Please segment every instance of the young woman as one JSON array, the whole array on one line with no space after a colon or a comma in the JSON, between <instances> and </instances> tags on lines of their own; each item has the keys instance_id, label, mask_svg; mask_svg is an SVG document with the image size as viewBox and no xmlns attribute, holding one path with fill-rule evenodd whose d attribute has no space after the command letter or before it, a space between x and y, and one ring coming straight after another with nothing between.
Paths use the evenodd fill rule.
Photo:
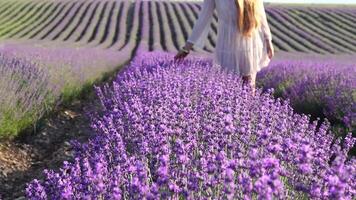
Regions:
<instances>
[{"instance_id":1,"label":"young woman","mask_svg":"<svg viewBox=\"0 0 356 200\"><path fill-rule=\"evenodd\" d=\"M203 48L209 32L214 10L217 9L218 21L218 31L216 45L214 54L216 62L226 69L234 72L241 76L244 84L250 84L255 91L255 81L257 72L262 68L267 66L274 54L271 31L267 22L266 15L263 3L263 0L204 0L204 2L197 21L194 26L192 32L185 45L174 58L179 61L188 55L193 46L201 49Z\"/></svg>"}]
</instances>

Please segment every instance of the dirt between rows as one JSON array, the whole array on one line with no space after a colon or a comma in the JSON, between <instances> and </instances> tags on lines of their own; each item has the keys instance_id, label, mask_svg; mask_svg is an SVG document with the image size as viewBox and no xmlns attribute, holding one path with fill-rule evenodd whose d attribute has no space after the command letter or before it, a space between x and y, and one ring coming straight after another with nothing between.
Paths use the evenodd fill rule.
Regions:
<instances>
[{"instance_id":1,"label":"dirt between rows","mask_svg":"<svg viewBox=\"0 0 356 200\"><path fill-rule=\"evenodd\" d=\"M90 115L99 110L101 106L98 98L94 94L93 97L76 101L66 106L60 106L53 114L43 121L43 124L36 133L26 134L13 140L1 141L0 144L0 199L6 200L21 199L25 199L25 191L26 183L34 179L40 179L44 177L42 173L44 169L52 169L56 170L60 168L64 160L72 160L72 152L70 140L75 139L81 142L85 142L94 132L90 127Z\"/></svg>"}]
</instances>

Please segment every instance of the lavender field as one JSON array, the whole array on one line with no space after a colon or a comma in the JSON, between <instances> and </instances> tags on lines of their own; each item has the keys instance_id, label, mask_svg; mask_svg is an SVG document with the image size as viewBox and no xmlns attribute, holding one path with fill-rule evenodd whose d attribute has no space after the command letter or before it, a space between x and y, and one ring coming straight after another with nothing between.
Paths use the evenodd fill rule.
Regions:
<instances>
[{"instance_id":1,"label":"lavender field","mask_svg":"<svg viewBox=\"0 0 356 200\"><path fill-rule=\"evenodd\" d=\"M24 58L42 65L51 83L47 84L49 88L44 89L44 93L38 96L40 104L48 104L55 105L66 99L71 99L80 89L82 85L87 85L100 77L102 73L111 71L127 62L138 51L150 51L157 50L173 52L183 46L197 18L201 5L197 2L141 1L130 2L126 1L33 1L22 0L16 1L1 0L0 4L2 9L0 21L0 48L1 54L9 54L10 59L14 57ZM274 48L279 52L319 54L352 54L356 51L355 20L355 9L351 7L313 7L273 5L266 4L266 10L273 35ZM14 137L27 127L37 121L50 106L31 105L24 113L20 108L8 108L7 103L1 103L6 109L0 109L0 137ZM217 18L215 13L205 50L197 52L209 55L214 50L217 31ZM20 96L27 95L32 95L30 91L24 92L20 88L16 95L1 94L8 97L7 101L22 101ZM1 90L6 92L8 88L15 87L12 81L4 81L11 85L3 84ZM51 90L49 100L44 100L42 96L47 94ZM65 80L57 80L65 76ZM37 88L33 88L35 94Z\"/></svg>"},{"instance_id":2,"label":"lavender field","mask_svg":"<svg viewBox=\"0 0 356 200\"><path fill-rule=\"evenodd\" d=\"M91 124L98 134L86 144L82 145L75 143L74 163L65 162L59 173L46 169L44 181L33 180L26 190L28 199L67 199L71 197L95 199L230 199L251 199L255 197L259 199L304 199L308 197L318 199L350 199L354 196L355 169L356 159L347 160L348 152L355 142L350 133L342 143L333 143L333 136L328 130L330 125L324 122L318 130L315 121L311 125L307 116L295 114L289 104L279 99L276 101L271 94L258 92L254 97L249 88L242 87L242 82L237 76L223 72L209 61L202 59L192 59L179 64L173 64L172 55L150 54L139 55L131 64L130 68L116 78L111 87L107 86L96 89L106 113ZM328 164L333 155L337 156Z\"/></svg>"},{"instance_id":3,"label":"lavender field","mask_svg":"<svg viewBox=\"0 0 356 200\"><path fill-rule=\"evenodd\" d=\"M294 5L265 3L266 13L273 37L276 54L269 66L257 74L257 93L252 95L250 89L242 86L241 78L223 70L211 60L216 45L218 18L214 13L207 42L202 50L194 48L190 56L180 64L173 61L174 54L184 45L197 19L202 5L200 1L138 0L131 1L123 0L0 0L0 199L244 199L355 199L356 189L355 137L356 133L356 5Z\"/></svg>"}]
</instances>

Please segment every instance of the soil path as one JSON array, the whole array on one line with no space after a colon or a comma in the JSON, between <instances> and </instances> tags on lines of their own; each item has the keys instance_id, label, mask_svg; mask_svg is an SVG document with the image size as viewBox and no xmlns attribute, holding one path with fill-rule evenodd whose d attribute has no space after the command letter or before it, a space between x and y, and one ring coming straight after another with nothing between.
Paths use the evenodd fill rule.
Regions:
<instances>
[{"instance_id":1,"label":"soil path","mask_svg":"<svg viewBox=\"0 0 356 200\"><path fill-rule=\"evenodd\" d=\"M62 106L55 111L52 115L45 119L43 124L36 134L28 135L16 139L12 141L4 141L0 142L0 199L24 199L24 191L26 183L34 179L42 179L42 171L47 168L57 170L62 164L64 160L72 160L72 155L71 146L69 140L76 139L83 143L94 133L90 126L90 119L89 114L100 110L101 106L98 98L92 91L90 97L80 100L75 101L70 105L66 106Z\"/></svg>"}]
</instances>

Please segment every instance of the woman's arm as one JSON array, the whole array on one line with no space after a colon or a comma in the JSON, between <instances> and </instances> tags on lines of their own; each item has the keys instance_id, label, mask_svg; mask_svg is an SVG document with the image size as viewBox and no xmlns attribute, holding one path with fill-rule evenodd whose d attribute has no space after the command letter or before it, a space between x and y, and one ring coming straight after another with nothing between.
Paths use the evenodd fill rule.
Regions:
<instances>
[{"instance_id":1,"label":"woman's arm","mask_svg":"<svg viewBox=\"0 0 356 200\"><path fill-rule=\"evenodd\" d=\"M195 23L191 33L186 42L191 44L187 46L195 46L201 48L203 48L204 44L209 32L213 14L215 7L215 0L204 0L202 8L199 14L198 20Z\"/></svg>"},{"instance_id":2,"label":"woman's arm","mask_svg":"<svg viewBox=\"0 0 356 200\"><path fill-rule=\"evenodd\" d=\"M261 23L261 28L264 38L265 41L272 41L272 36L269 25L267 19L265 10L263 2L263 0L260 0L260 7Z\"/></svg>"},{"instance_id":3,"label":"woman's arm","mask_svg":"<svg viewBox=\"0 0 356 200\"><path fill-rule=\"evenodd\" d=\"M268 23L264 6L263 1L264 0L260 0L260 6L261 24L261 30L263 34L264 41L266 46L267 52L269 59L271 59L274 55L274 50L272 42L272 36L270 28Z\"/></svg>"},{"instance_id":4,"label":"woman's arm","mask_svg":"<svg viewBox=\"0 0 356 200\"><path fill-rule=\"evenodd\" d=\"M188 38L184 47L179 51L175 57L175 60L180 60L187 56L192 48L194 46L203 49L205 41L207 37L209 32L213 14L215 7L215 0L204 0L204 2L201 10L199 14L198 19L194 25L192 32Z\"/></svg>"}]
</instances>

